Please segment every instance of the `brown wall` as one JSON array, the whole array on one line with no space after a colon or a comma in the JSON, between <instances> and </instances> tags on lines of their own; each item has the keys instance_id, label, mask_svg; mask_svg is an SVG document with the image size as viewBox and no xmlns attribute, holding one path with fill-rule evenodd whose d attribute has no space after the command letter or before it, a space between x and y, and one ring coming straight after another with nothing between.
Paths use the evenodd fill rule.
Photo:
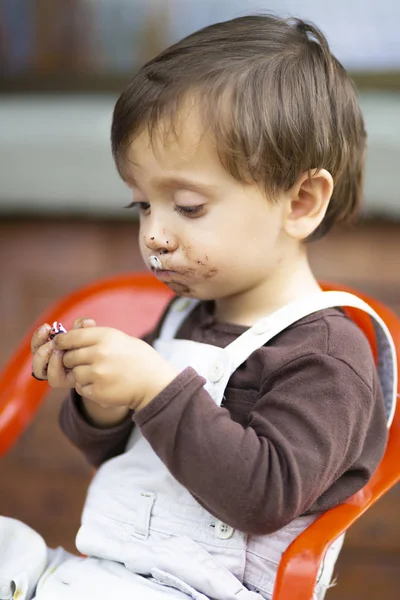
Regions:
<instances>
[{"instance_id":1,"label":"brown wall","mask_svg":"<svg viewBox=\"0 0 400 600\"><path fill-rule=\"evenodd\" d=\"M59 297L92 280L119 272L142 269L137 247L135 225L131 223L79 222L43 222L3 220L0 225L0 367L4 364L21 337L44 308ZM7 456L0 460L0 514L22 519L41 533L50 546L61 545L73 551L74 539L86 490L91 474L79 453L63 438L57 427L57 415L61 394L52 392L43 405L35 421ZM400 584L400 487L397 487L375 506L349 533L337 567L338 584L326 597L331 600L398 600ZM400 225L376 223L367 223L351 231L333 235L310 248L312 261L318 277L350 284L384 301L400 314Z\"/></svg>"}]
</instances>

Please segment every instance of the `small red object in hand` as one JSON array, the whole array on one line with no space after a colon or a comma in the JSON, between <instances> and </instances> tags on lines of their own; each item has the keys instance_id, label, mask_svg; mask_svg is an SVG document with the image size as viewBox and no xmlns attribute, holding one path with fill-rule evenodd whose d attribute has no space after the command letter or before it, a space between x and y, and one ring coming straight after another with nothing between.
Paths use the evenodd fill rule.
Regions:
<instances>
[{"instance_id":1,"label":"small red object in hand","mask_svg":"<svg viewBox=\"0 0 400 600\"><path fill-rule=\"evenodd\" d=\"M61 333L66 333L67 331L64 327L61 322L59 322L55 321L52 326L49 335L49 340L51 340L57 335Z\"/></svg>"}]
</instances>

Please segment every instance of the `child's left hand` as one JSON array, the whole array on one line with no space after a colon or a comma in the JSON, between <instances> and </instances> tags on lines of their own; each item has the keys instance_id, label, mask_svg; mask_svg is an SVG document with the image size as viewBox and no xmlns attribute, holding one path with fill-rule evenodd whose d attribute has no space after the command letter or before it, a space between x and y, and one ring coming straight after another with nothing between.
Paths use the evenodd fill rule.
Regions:
<instances>
[{"instance_id":1,"label":"child's left hand","mask_svg":"<svg viewBox=\"0 0 400 600\"><path fill-rule=\"evenodd\" d=\"M71 370L76 383L75 389L81 395L106 408L118 406L128 406L136 411L144 407L176 377L178 372L148 344L141 340L132 337L116 329L104 327L92 327L84 329L75 329L57 336L54 341L54 348L64 351L63 360L64 366Z\"/></svg>"}]
</instances>

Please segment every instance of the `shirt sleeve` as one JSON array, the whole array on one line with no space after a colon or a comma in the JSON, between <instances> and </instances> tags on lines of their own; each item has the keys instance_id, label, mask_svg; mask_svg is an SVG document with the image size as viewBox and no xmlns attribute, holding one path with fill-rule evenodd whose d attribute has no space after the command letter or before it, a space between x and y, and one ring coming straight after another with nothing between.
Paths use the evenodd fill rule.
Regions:
<instances>
[{"instance_id":1,"label":"shirt sleeve","mask_svg":"<svg viewBox=\"0 0 400 600\"><path fill-rule=\"evenodd\" d=\"M61 407L59 420L60 428L72 444L80 450L84 455L87 461L94 467L98 467L105 461L123 453L134 425L132 419L131 412L122 422L115 426L107 428L99 428L94 426L87 421L81 409L81 397L73 390L63 403Z\"/></svg>"},{"instance_id":2,"label":"shirt sleeve","mask_svg":"<svg viewBox=\"0 0 400 600\"><path fill-rule=\"evenodd\" d=\"M60 428L72 444L80 450L84 455L89 464L97 467L107 460L119 455L125 451L126 446L134 425L132 418L132 412L118 425L108 428L99 428L89 423L86 418L81 408L81 398L73 389L70 394L64 401L61 408L59 419ZM162 323L171 303L169 303L161 319L154 329L142 337L142 340L151 345L156 338Z\"/></svg>"},{"instance_id":3,"label":"shirt sleeve","mask_svg":"<svg viewBox=\"0 0 400 600\"><path fill-rule=\"evenodd\" d=\"M157 454L177 480L190 491L207 510L224 522L248 534L267 534L277 530L304 513L347 471L350 477L368 437L373 455L370 462L376 466L383 452L386 441L382 432L386 430L383 403L377 402L377 391L370 388L347 363L330 355L310 354L296 359L268 376L263 383L259 399L250 413L246 427L233 421L225 408L217 406L203 387L205 381L190 367L185 370L147 406L134 415L134 420ZM375 440L373 435L367 436L371 421L375 421L379 434ZM373 473L364 472L360 476L364 484Z\"/></svg>"}]
</instances>

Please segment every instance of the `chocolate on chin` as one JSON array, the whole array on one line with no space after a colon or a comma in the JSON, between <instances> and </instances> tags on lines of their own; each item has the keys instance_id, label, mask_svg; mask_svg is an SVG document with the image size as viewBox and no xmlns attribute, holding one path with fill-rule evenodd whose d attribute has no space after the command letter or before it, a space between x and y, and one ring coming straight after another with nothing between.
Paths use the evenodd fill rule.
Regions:
<instances>
[{"instance_id":1,"label":"chocolate on chin","mask_svg":"<svg viewBox=\"0 0 400 600\"><path fill-rule=\"evenodd\" d=\"M51 340L57 335L61 333L66 333L67 331L61 322L55 321L53 324L49 333L49 340Z\"/></svg>"}]
</instances>

